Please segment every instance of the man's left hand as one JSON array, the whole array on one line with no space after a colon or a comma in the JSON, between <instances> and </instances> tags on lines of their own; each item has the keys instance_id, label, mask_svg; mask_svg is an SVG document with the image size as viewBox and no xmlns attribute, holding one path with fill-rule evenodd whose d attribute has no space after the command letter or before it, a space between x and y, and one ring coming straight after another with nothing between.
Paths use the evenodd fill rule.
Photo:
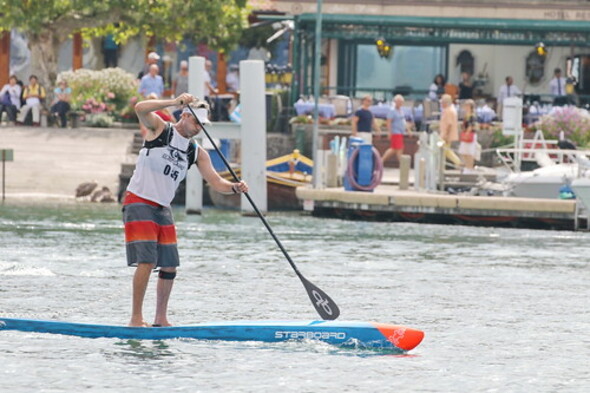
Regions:
<instances>
[{"instance_id":1,"label":"man's left hand","mask_svg":"<svg viewBox=\"0 0 590 393\"><path fill-rule=\"evenodd\" d=\"M234 191L236 193L243 193L248 192L249 189L247 184L246 182L242 180L241 182L235 183L232 184L232 191Z\"/></svg>"}]
</instances>

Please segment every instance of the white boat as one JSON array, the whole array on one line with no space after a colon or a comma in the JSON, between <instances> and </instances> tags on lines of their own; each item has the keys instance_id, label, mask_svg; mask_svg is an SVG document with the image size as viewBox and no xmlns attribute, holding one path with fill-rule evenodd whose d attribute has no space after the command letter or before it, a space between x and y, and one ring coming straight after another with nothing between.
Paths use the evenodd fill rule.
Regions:
<instances>
[{"instance_id":1,"label":"white boat","mask_svg":"<svg viewBox=\"0 0 590 393\"><path fill-rule=\"evenodd\" d=\"M572 181L581 177L587 177L590 173L586 170L590 151L575 150L575 146L562 143L556 140L545 140L539 130L532 140L519 140L519 148L497 149L497 153L499 158L511 172L501 180L503 187L503 196L509 196L531 198L547 198L552 199L559 198L562 187L571 185ZM526 162L536 164L539 168L529 171L520 171L521 164ZM568 148L560 149L559 146L573 147L574 149Z\"/></svg>"},{"instance_id":2,"label":"white boat","mask_svg":"<svg viewBox=\"0 0 590 393\"><path fill-rule=\"evenodd\" d=\"M569 186L574 179L578 178L579 171L579 167L577 163L574 164L556 164L538 168L534 170L510 174L505 178L503 182L506 187L504 193L505 196L509 196L531 198L547 198L554 199L559 197L561 188L567 185Z\"/></svg>"}]
</instances>

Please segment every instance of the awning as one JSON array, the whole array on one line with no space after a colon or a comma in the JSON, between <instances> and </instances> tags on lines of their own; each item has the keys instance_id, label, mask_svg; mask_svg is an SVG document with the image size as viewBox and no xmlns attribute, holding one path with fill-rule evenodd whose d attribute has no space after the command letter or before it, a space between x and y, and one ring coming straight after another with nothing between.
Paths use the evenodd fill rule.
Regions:
<instances>
[{"instance_id":1,"label":"awning","mask_svg":"<svg viewBox=\"0 0 590 393\"><path fill-rule=\"evenodd\" d=\"M590 23L586 21L476 18L455 18L378 15L322 14L322 37L340 39L373 39L380 37L391 40L436 44L451 43L464 43L528 45L543 41L546 45L559 46L590 46ZM312 35L314 34L316 14L308 13L295 16L299 30Z\"/></svg>"}]
</instances>

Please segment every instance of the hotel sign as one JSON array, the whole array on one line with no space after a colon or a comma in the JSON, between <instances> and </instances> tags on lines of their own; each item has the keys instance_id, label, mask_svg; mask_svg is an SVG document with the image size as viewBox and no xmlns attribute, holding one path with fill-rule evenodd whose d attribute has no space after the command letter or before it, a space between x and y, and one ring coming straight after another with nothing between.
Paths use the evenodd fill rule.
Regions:
<instances>
[{"instance_id":1,"label":"hotel sign","mask_svg":"<svg viewBox=\"0 0 590 393\"><path fill-rule=\"evenodd\" d=\"M586 21L590 21L590 11L580 10L546 10L543 14L544 19L551 20L569 20Z\"/></svg>"}]
</instances>

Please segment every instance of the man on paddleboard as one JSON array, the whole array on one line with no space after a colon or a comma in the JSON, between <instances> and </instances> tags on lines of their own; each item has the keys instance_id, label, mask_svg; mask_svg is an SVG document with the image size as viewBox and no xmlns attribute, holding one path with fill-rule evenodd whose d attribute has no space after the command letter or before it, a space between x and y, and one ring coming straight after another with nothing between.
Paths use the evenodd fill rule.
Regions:
<instances>
[{"instance_id":1,"label":"man on paddleboard","mask_svg":"<svg viewBox=\"0 0 590 393\"><path fill-rule=\"evenodd\" d=\"M213 167L208 153L191 138L200 132L201 128L188 108L184 107L180 120L174 123L165 122L153 112L173 106L190 105L202 124L209 124L208 115L208 104L185 92L174 99L148 100L138 103L135 108L138 118L148 131L144 137L144 145L139 154L135 170L126 191L123 206L127 260L128 266L136 266L133 282L132 315L128 326L151 326L144 320L142 311L144 298L150 275L153 269L158 268L157 298L156 313L153 326L170 326L167 316L167 307L179 260L176 242L176 231L170 206L180 182L185 178L187 171L192 164L196 164L203 177L215 191L229 194L247 192L249 186L243 181L233 183L220 177Z\"/></svg>"}]
</instances>

